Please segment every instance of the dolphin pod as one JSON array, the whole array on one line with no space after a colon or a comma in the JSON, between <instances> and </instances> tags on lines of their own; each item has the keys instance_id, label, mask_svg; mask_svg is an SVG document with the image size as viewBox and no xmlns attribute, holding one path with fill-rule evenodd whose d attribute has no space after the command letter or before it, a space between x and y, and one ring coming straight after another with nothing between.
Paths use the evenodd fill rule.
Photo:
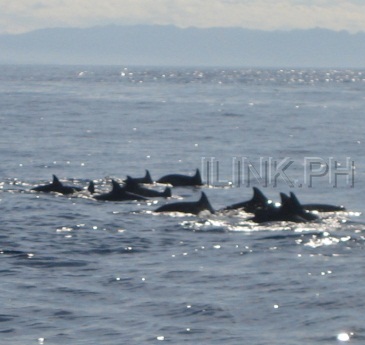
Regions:
<instances>
[{"instance_id":1,"label":"dolphin pod","mask_svg":"<svg viewBox=\"0 0 365 345\"><path fill-rule=\"evenodd\" d=\"M233 210L237 210L241 209L247 212L254 213L255 210L267 209L269 206L274 207L273 202L266 197L257 187L253 187L253 195L251 199L225 207L222 211ZM329 212L333 212L346 211L345 207L341 205L335 205L315 203L309 203L307 204L301 204L301 207L306 211ZM297 198L294 193L290 193L292 199L298 204L299 202ZM282 203L285 198L285 194L280 193Z\"/></svg>"},{"instance_id":2,"label":"dolphin pod","mask_svg":"<svg viewBox=\"0 0 365 345\"><path fill-rule=\"evenodd\" d=\"M250 219L257 223L260 223L276 221L304 222L307 222L319 219L319 217L315 214L305 210L297 198L294 193L290 192L290 197L283 193L280 193L281 200L281 204L277 206L271 203L261 208L256 209L254 212L254 217Z\"/></svg>"},{"instance_id":3,"label":"dolphin pod","mask_svg":"<svg viewBox=\"0 0 365 345\"><path fill-rule=\"evenodd\" d=\"M288 195L280 193L281 204L274 203L265 196L259 188L253 186L253 194L251 199L228 206L216 212L209 201L205 193L201 191L201 196L199 200L195 201L169 202L157 208L154 212L158 213L165 212L176 212L187 213L197 215L203 211L208 211L212 214L217 213L221 213L225 214L232 210L243 211L254 215L248 219L257 223L261 223L278 221L301 222L311 222L319 219L318 215L311 211L324 212L332 212L345 211L344 207L335 205L314 203L306 204L301 204L295 194L292 192ZM170 198L172 194L170 187L166 187L164 191L159 191L145 187L141 184L149 184L154 183L148 170L147 169L145 176L141 178L134 178L128 175L121 185L113 179L111 180L112 188L109 192L96 194L95 189L94 182L90 181L87 190L92 198L101 201L142 201L157 197L160 198ZM157 180L157 183L168 184L174 187L193 186L201 186L202 182L199 170L198 168L194 176L175 174L167 175ZM37 186L31 189L32 191L49 193L53 192L67 195L83 191L82 187L64 185L54 174L52 183Z\"/></svg>"}]
</instances>

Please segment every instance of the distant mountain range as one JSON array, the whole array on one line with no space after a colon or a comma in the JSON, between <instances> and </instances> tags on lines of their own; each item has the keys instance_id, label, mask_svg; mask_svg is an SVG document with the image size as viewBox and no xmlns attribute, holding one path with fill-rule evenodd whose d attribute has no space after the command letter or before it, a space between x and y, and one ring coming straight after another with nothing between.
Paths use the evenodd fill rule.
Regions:
<instances>
[{"instance_id":1,"label":"distant mountain range","mask_svg":"<svg viewBox=\"0 0 365 345\"><path fill-rule=\"evenodd\" d=\"M23 34L14 35L0 34L0 64L79 64L84 65L97 64L161 66L199 66L274 67L294 67L365 68L365 33L350 34L344 31L338 32L320 28L305 30L277 31L265 31L236 28L189 28L183 29L172 26L137 25L133 26L108 26L83 29L67 28L42 29Z\"/></svg>"}]
</instances>

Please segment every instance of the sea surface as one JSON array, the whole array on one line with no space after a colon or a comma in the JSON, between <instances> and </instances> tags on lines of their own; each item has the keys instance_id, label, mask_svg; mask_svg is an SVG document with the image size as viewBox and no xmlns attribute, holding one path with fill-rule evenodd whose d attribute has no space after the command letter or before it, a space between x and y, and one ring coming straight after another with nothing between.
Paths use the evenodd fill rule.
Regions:
<instances>
[{"instance_id":1,"label":"sea surface","mask_svg":"<svg viewBox=\"0 0 365 345\"><path fill-rule=\"evenodd\" d=\"M0 263L0 343L13 345L36 344L108 345L127 344L198 344L251 345L364 344L365 275L365 133L365 70L299 69L150 68L122 66L14 66L0 66ZM256 224L249 220L250 214L237 211L221 213L220 208L252 198L253 185L275 202L280 201L279 193L294 192L300 201L345 205L347 212L320 214L321 220L311 223L283 222ZM171 198L134 202L97 202L86 190L92 179L98 193L110 191L112 178L120 182L127 176L143 177L147 168L154 180L171 173L191 175L199 168L205 185L201 187L173 187ZM153 211L165 203L198 200L203 190L217 213L185 214L158 214ZM66 185L80 186L85 190L71 196L33 192L30 188L51 182L53 173ZM165 186L154 184L148 188L162 190Z\"/></svg>"}]
</instances>

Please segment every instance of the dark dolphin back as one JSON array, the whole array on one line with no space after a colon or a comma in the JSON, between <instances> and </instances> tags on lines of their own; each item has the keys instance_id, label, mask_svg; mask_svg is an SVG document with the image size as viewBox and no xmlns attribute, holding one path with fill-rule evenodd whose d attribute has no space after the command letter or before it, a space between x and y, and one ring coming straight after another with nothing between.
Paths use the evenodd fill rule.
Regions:
<instances>
[{"instance_id":1,"label":"dark dolphin back","mask_svg":"<svg viewBox=\"0 0 365 345\"><path fill-rule=\"evenodd\" d=\"M163 183L170 184L177 187L180 186L199 186L203 184L202 181L199 169L196 169L195 175L191 176L178 174L172 174L166 175L162 177L157 180L158 183Z\"/></svg>"},{"instance_id":2,"label":"dark dolphin back","mask_svg":"<svg viewBox=\"0 0 365 345\"><path fill-rule=\"evenodd\" d=\"M312 203L308 203L310 204L302 204L303 208L308 211L328 212L333 212L346 211L346 209L344 206L340 205L341 206L336 205L326 204Z\"/></svg>"},{"instance_id":3,"label":"dark dolphin back","mask_svg":"<svg viewBox=\"0 0 365 345\"><path fill-rule=\"evenodd\" d=\"M133 200L145 200L147 199L142 196L128 191L117 182L113 179L111 180L112 186L112 190L108 193L97 195L94 196L95 199L100 200L118 201Z\"/></svg>"},{"instance_id":4,"label":"dark dolphin back","mask_svg":"<svg viewBox=\"0 0 365 345\"><path fill-rule=\"evenodd\" d=\"M63 194L71 194L77 191L82 189L77 187L64 186L59 180L56 175L53 175L53 179L52 183L45 185L39 186L32 188L32 190L42 192L55 192Z\"/></svg>"},{"instance_id":5,"label":"dark dolphin back","mask_svg":"<svg viewBox=\"0 0 365 345\"><path fill-rule=\"evenodd\" d=\"M153 184L153 179L152 181L151 175L149 171L149 170L146 169L146 172L144 177L138 178L132 178L136 183L149 184Z\"/></svg>"},{"instance_id":6,"label":"dark dolphin back","mask_svg":"<svg viewBox=\"0 0 365 345\"><path fill-rule=\"evenodd\" d=\"M40 185L32 188L31 190L41 192L50 192L54 191L61 186L63 185L60 183L55 175L53 175L53 179L52 183L44 185Z\"/></svg>"},{"instance_id":7,"label":"dark dolphin back","mask_svg":"<svg viewBox=\"0 0 365 345\"><path fill-rule=\"evenodd\" d=\"M256 187L253 187L253 195L251 199L243 202L237 203L226 207L222 210L224 210L244 209L247 212L253 213L258 209L267 207L269 199Z\"/></svg>"},{"instance_id":8,"label":"dark dolphin back","mask_svg":"<svg viewBox=\"0 0 365 345\"><path fill-rule=\"evenodd\" d=\"M171 192L171 188L167 187L166 187L164 191L162 192L147 188L143 187L143 186L136 182L136 180L129 176L126 177L128 178L124 181L125 183L124 187L126 191L133 193L138 194L145 197L171 197L172 193Z\"/></svg>"},{"instance_id":9,"label":"dark dolphin back","mask_svg":"<svg viewBox=\"0 0 365 345\"><path fill-rule=\"evenodd\" d=\"M200 198L198 201L190 202L179 202L166 204L161 206L154 211L157 212L178 212L189 213L197 215L201 212L205 210L207 210L213 214L215 212L210 203L207 197L203 191Z\"/></svg>"}]
</instances>

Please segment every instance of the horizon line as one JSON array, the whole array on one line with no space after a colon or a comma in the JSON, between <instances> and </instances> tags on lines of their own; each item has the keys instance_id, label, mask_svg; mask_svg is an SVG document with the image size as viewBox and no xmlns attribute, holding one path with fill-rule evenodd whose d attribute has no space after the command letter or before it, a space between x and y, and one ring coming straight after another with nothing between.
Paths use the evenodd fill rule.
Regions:
<instances>
[{"instance_id":1,"label":"horizon line","mask_svg":"<svg viewBox=\"0 0 365 345\"><path fill-rule=\"evenodd\" d=\"M41 31L64 30L87 30L109 28L116 27L114 28L135 27L162 27L167 28L169 27L180 30L203 30L201 31L210 30L239 30L256 32L269 33L287 33L296 32L313 31L317 30L340 34L340 33L344 33L352 36L361 34L365 34L365 30L361 30L354 32L352 32L347 29L343 29L337 30L324 27L317 26L305 28L294 28L270 29L262 29L252 28L240 26L212 26L208 27L188 26L184 27L173 24L145 24L141 23L137 24L120 24L110 23L112 24L96 25L82 27L70 26L61 26L49 27L37 28L22 32L0 32L0 36L19 36Z\"/></svg>"}]
</instances>

